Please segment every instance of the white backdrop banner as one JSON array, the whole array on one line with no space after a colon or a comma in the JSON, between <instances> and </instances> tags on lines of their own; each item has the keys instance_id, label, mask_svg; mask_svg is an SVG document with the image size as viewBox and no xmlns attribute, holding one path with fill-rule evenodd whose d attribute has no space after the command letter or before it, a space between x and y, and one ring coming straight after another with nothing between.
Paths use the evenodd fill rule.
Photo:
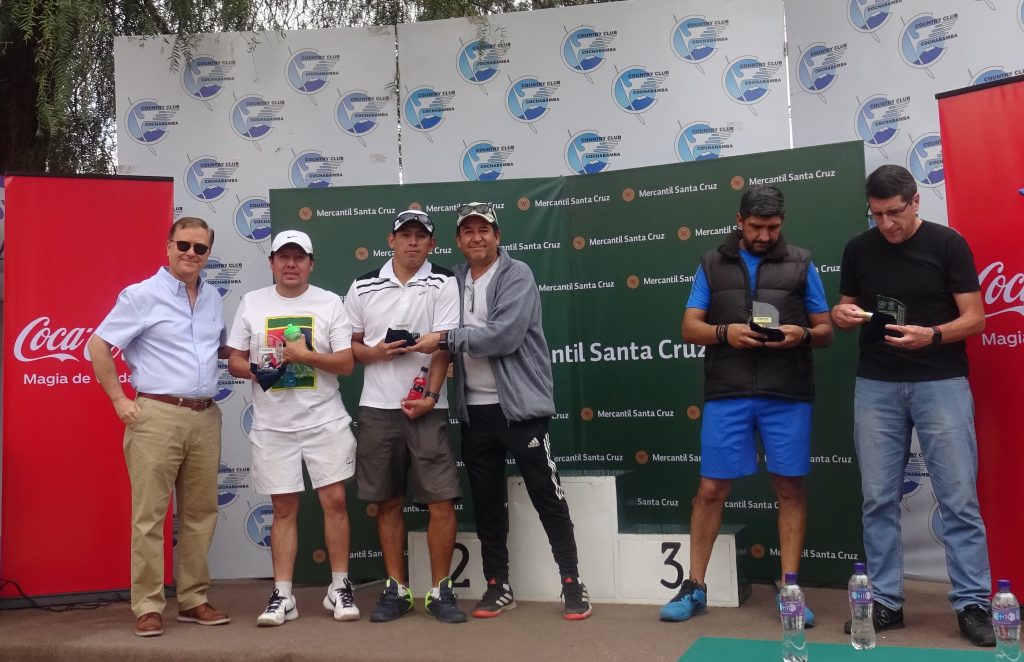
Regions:
<instances>
[{"instance_id":1,"label":"white backdrop banner","mask_svg":"<svg viewBox=\"0 0 1024 662\"><path fill-rule=\"evenodd\" d=\"M902 165L915 175L921 195L921 217L945 224L947 219L941 140L935 94L1024 73L1024 3L1020 0L989 0L970 2L959 0L845 0L841 2L821 2L817 0L786 0L786 10L794 143L798 147L855 139L864 141L867 172L887 163ZM903 485L903 540L907 575L942 580L948 579L941 540L941 524L934 492L915 437Z\"/></svg>"},{"instance_id":2,"label":"white backdrop banner","mask_svg":"<svg viewBox=\"0 0 1024 662\"><path fill-rule=\"evenodd\" d=\"M115 42L119 172L175 177L175 215L197 215L211 222L219 235L205 276L222 291L229 320L244 292L269 284L269 189L398 183L400 132L403 180L410 183L572 175L789 148L789 102L796 147L862 139L869 171L884 162L906 165L919 179L924 217L945 223L943 175L935 93L1024 71L1024 0L836 0L786 0L789 71L782 0L635 0L613 3L403 25L395 31L395 27L200 35L193 60L172 72L168 63L174 37L118 38ZM247 431L252 419L248 386L224 372L220 396L225 415L220 524L210 559L216 578L269 575L270 500L250 490ZM907 469L905 528L908 574L944 578L930 484L919 461ZM402 89L393 89L397 65Z\"/></svg>"},{"instance_id":3,"label":"white backdrop banner","mask_svg":"<svg viewBox=\"0 0 1024 662\"><path fill-rule=\"evenodd\" d=\"M226 320L231 321L243 293L271 283L267 261L270 233L269 189L274 188L382 184L398 183L399 174L395 90L395 30L391 26L359 29L253 33L227 33L200 36L193 61L171 72L168 61L174 38L118 38L115 43L119 171L123 174L174 176L175 182L175 216L198 216L208 221L218 234L204 275L223 295ZM219 497L221 518L210 555L211 571L218 578L270 576L269 531L272 518L269 497L253 492L249 478L250 456L251 395L249 383L229 376L224 363L218 400L225 416Z\"/></svg>"},{"instance_id":4,"label":"white backdrop banner","mask_svg":"<svg viewBox=\"0 0 1024 662\"><path fill-rule=\"evenodd\" d=\"M922 218L946 223L945 189L936 94L1024 72L1024 4L1019 0L849 0L826 2L815 0L786 0L794 146L798 147L858 139L864 141L867 172L887 162L907 167L919 182Z\"/></svg>"},{"instance_id":5,"label":"white backdrop banner","mask_svg":"<svg viewBox=\"0 0 1024 662\"><path fill-rule=\"evenodd\" d=\"M401 85L403 179L407 182L472 181L580 174L789 148L782 2L636 0L623 2L400 25L398 29Z\"/></svg>"}]
</instances>

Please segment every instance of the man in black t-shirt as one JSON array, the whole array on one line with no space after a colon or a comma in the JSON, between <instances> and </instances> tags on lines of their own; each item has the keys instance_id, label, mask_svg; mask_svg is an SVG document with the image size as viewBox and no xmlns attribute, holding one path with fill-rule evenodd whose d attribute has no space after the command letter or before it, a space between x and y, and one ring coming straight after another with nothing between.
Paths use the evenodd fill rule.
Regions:
<instances>
[{"instance_id":1,"label":"man in black t-shirt","mask_svg":"<svg viewBox=\"0 0 1024 662\"><path fill-rule=\"evenodd\" d=\"M845 331L861 326L860 351L855 392L854 439L862 477L864 542L874 597L875 631L903 627L903 562L900 538L901 488L909 455L912 429L916 429L942 519L942 535L952 588L949 598L958 615L959 628L977 646L995 646L989 599L991 580L985 532L976 493L977 453L965 339L984 330L985 319L977 274L967 242L955 230L918 218L920 198L913 175L900 166L884 165L869 175L866 184L868 214L877 225L852 239L845 247L841 269L840 300L831 313L834 324ZM899 323L880 326L869 322L872 314L892 313Z\"/></svg>"}]
</instances>

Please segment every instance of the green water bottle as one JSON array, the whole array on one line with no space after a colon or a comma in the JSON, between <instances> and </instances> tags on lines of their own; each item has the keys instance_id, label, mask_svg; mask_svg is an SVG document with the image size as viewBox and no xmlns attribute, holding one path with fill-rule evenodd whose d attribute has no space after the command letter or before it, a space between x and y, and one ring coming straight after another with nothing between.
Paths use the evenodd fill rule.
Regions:
<instances>
[{"instance_id":1,"label":"green water bottle","mask_svg":"<svg viewBox=\"0 0 1024 662\"><path fill-rule=\"evenodd\" d=\"M304 335L301 328L293 324L289 324L285 329L283 333L284 338L289 342L295 342L300 340L304 340ZM296 378L303 378L313 375L313 369L309 366L297 363L291 365L291 371Z\"/></svg>"}]
</instances>

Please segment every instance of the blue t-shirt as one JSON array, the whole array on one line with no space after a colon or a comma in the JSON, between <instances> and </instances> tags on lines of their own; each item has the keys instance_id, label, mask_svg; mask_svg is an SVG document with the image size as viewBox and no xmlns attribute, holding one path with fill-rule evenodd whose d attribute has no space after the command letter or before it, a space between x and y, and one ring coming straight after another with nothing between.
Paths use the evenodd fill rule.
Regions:
<instances>
[{"instance_id":1,"label":"blue t-shirt","mask_svg":"<svg viewBox=\"0 0 1024 662\"><path fill-rule=\"evenodd\" d=\"M828 312L828 306L822 282L813 261L808 263L807 284L804 295L804 305L807 313L821 313ZM710 304L710 293L706 276L701 265L699 266L694 278L692 289L686 307L707 310ZM752 254L741 248L740 254L747 269L752 295L754 291L756 271L763 257Z\"/></svg>"}]
</instances>

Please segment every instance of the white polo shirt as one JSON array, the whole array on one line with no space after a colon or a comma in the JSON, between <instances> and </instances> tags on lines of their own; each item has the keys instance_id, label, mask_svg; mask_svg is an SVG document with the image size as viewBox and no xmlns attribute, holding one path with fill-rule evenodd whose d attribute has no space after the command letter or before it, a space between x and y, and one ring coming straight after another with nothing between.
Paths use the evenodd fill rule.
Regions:
<instances>
[{"instance_id":1,"label":"white polo shirt","mask_svg":"<svg viewBox=\"0 0 1024 662\"><path fill-rule=\"evenodd\" d=\"M452 272L427 261L407 283L401 284L395 275L392 260L380 268L355 279L346 296L345 303L353 333L364 333L363 344L372 347L383 341L389 328L402 329L421 334L457 328L459 322L458 311L459 300L456 281ZM421 367L429 365L430 355L409 352L390 361L382 361L365 366L360 405L383 409L399 409ZM436 407L448 408L447 388L443 386Z\"/></svg>"}]
</instances>

